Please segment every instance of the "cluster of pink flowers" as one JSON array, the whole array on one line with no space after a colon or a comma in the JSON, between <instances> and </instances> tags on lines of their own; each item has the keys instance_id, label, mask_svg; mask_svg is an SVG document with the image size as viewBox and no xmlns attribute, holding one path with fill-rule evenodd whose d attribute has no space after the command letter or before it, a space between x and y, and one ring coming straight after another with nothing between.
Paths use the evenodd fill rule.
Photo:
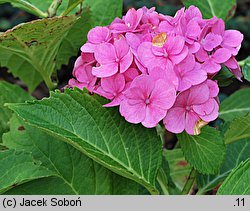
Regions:
<instances>
[{"instance_id":1,"label":"cluster of pink flowers","mask_svg":"<svg viewBox=\"0 0 250 211\"><path fill-rule=\"evenodd\" d=\"M70 87L87 88L91 93L96 93L110 100L106 107L119 106L121 115L130 123L140 123L148 128L155 127L162 119L167 130L174 133L180 133L185 130L191 135L199 133L199 128L218 117L219 102L218 97L219 90L217 82L212 79L221 69L222 65L226 66L240 81L241 75L241 70L235 58L240 48L244 36L237 30L225 30L224 21L215 17L208 20L203 19L201 13L198 8L192 6L187 9L183 8L178 11L176 15L172 17L157 13L154 8L148 9L144 7L137 10L131 8L122 19L117 18L107 27L96 26L88 34L88 42L81 47L81 56L77 59L73 72L74 78L69 81Z\"/></svg>"}]
</instances>

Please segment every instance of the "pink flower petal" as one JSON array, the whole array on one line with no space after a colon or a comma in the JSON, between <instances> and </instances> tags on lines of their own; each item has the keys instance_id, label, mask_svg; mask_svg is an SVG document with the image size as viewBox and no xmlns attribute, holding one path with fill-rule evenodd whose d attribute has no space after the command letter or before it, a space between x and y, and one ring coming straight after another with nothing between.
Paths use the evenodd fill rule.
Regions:
<instances>
[{"instance_id":1,"label":"pink flower petal","mask_svg":"<svg viewBox=\"0 0 250 211\"><path fill-rule=\"evenodd\" d=\"M168 53L172 55L173 54L180 54L183 50L185 42L185 40L180 36L173 37L171 36L169 37L168 38L166 44L165 43Z\"/></svg>"},{"instance_id":2,"label":"pink flower petal","mask_svg":"<svg viewBox=\"0 0 250 211\"><path fill-rule=\"evenodd\" d=\"M183 50L179 53L181 54L175 55L169 55L170 60L175 64L178 64L185 59L188 54L188 47L186 46L184 46Z\"/></svg>"},{"instance_id":3,"label":"pink flower petal","mask_svg":"<svg viewBox=\"0 0 250 211\"><path fill-rule=\"evenodd\" d=\"M217 82L216 82L212 80L207 80L206 83L209 88L210 93L210 97L213 98L217 97L219 93L219 88Z\"/></svg>"},{"instance_id":4,"label":"pink flower petal","mask_svg":"<svg viewBox=\"0 0 250 211\"><path fill-rule=\"evenodd\" d=\"M243 40L243 34L236 30L226 30L224 34L223 41L223 45L225 45L231 47L236 47L240 46Z\"/></svg>"},{"instance_id":5,"label":"pink flower petal","mask_svg":"<svg viewBox=\"0 0 250 211\"><path fill-rule=\"evenodd\" d=\"M103 42L105 42L109 39L110 33L109 29L106 27L102 27L98 26L94 28L89 31L88 36L88 41L94 44L99 44Z\"/></svg>"},{"instance_id":6,"label":"pink flower petal","mask_svg":"<svg viewBox=\"0 0 250 211\"><path fill-rule=\"evenodd\" d=\"M212 51L212 50L220 45L222 41L223 40L221 35L213 34L214 33L209 33L205 38L203 46L206 51Z\"/></svg>"},{"instance_id":7,"label":"pink flower petal","mask_svg":"<svg viewBox=\"0 0 250 211\"><path fill-rule=\"evenodd\" d=\"M101 64L108 64L116 61L116 54L115 49L113 45L109 43L106 43L99 45L95 52L95 57L97 61Z\"/></svg>"},{"instance_id":8,"label":"pink flower petal","mask_svg":"<svg viewBox=\"0 0 250 211\"><path fill-rule=\"evenodd\" d=\"M202 62L206 61L209 57L207 52L202 48L200 48L200 50L196 53L196 57L199 62Z\"/></svg>"},{"instance_id":9,"label":"pink flower petal","mask_svg":"<svg viewBox=\"0 0 250 211\"><path fill-rule=\"evenodd\" d=\"M163 110L159 108L149 105L148 105L146 109L146 114L145 118L142 122L142 125L148 128L151 128L156 126L166 115L166 110Z\"/></svg>"},{"instance_id":10,"label":"pink flower petal","mask_svg":"<svg viewBox=\"0 0 250 211\"><path fill-rule=\"evenodd\" d=\"M226 62L231 56L231 52L228 50L224 48L219 48L221 49L216 50L214 54L213 53L212 57L215 62L220 64Z\"/></svg>"},{"instance_id":11,"label":"pink flower petal","mask_svg":"<svg viewBox=\"0 0 250 211\"><path fill-rule=\"evenodd\" d=\"M186 118L185 129L188 134L193 135L194 135L194 129L196 124L199 119L200 119L198 115L192 112L187 112L186 114Z\"/></svg>"},{"instance_id":12,"label":"pink flower petal","mask_svg":"<svg viewBox=\"0 0 250 211\"><path fill-rule=\"evenodd\" d=\"M128 82L132 81L139 75L139 71L135 68L130 68L125 72L123 73L125 74L123 74L125 78L126 82Z\"/></svg>"},{"instance_id":13,"label":"pink flower petal","mask_svg":"<svg viewBox=\"0 0 250 211\"><path fill-rule=\"evenodd\" d=\"M188 105L193 105L205 103L209 98L209 94L210 94L208 86L207 87L206 83L202 83L202 84L197 85L190 88L190 92L187 100Z\"/></svg>"},{"instance_id":14,"label":"pink flower petal","mask_svg":"<svg viewBox=\"0 0 250 211\"><path fill-rule=\"evenodd\" d=\"M131 65L133 61L133 56L131 52L129 51L120 61L120 73L124 73Z\"/></svg>"},{"instance_id":15,"label":"pink flower petal","mask_svg":"<svg viewBox=\"0 0 250 211\"><path fill-rule=\"evenodd\" d=\"M118 64L116 63L112 63L108 64L102 65L98 67L93 67L92 70L92 74L96 76L97 77L108 77L113 75L117 73L118 71Z\"/></svg>"},{"instance_id":16,"label":"pink flower petal","mask_svg":"<svg viewBox=\"0 0 250 211\"><path fill-rule=\"evenodd\" d=\"M168 111L166 116L163 121L164 121L164 124L167 130L174 133L181 133L185 128L185 109L180 107L175 107L173 108L172 108Z\"/></svg>"},{"instance_id":17,"label":"pink flower petal","mask_svg":"<svg viewBox=\"0 0 250 211\"><path fill-rule=\"evenodd\" d=\"M128 54L129 49L129 45L127 43L125 38L123 37L118 40L114 42L114 46L116 51L116 54L117 58L121 59Z\"/></svg>"},{"instance_id":18,"label":"pink flower petal","mask_svg":"<svg viewBox=\"0 0 250 211\"><path fill-rule=\"evenodd\" d=\"M117 74L115 75L110 77L104 78L101 79L101 85L104 91L112 93L115 97L117 95L124 90L125 86L125 79L123 75L121 74Z\"/></svg>"},{"instance_id":19,"label":"pink flower petal","mask_svg":"<svg viewBox=\"0 0 250 211\"><path fill-rule=\"evenodd\" d=\"M220 65L216 63L211 59L209 59L203 63L201 68L207 72L209 74L213 74L219 72L221 68L221 65Z\"/></svg>"},{"instance_id":20,"label":"pink flower petal","mask_svg":"<svg viewBox=\"0 0 250 211\"><path fill-rule=\"evenodd\" d=\"M223 36L225 31L225 24L223 20L222 19L218 19L214 25L213 25L212 29L212 33L217 34Z\"/></svg>"},{"instance_id":21,"label":"pink flower petal","mask_svg":"<svg viewBox=\"0 0 250 211\"><path fill-rule=\"evenodd\" d=\"M217 102L215 102L217 101L213 99L214 107L213 111L209 114L207 115L200 115L201 119L207 122L213 121L218 117L219 113L219 106Z\"/></svg>"},{"instance_id":22,"label":"pink flower petal","mask_svg":"<svg viewBox=\"0 0 250 211\"><path fill-rule=\"evenodd\" d=\"M168 62L166 58L160 57L155 56L152 51L152 43L148 42L143 42L139 47L137 52L139 60L145 67L151 68L157 66L166 66L167 62Z\"/></svg>"},{"instance_id":23,"label":"pink flower petal","mask_svg":"<svg viewBox=\"0 0 250 211\"><path fill-rule=\"evenodd\" d=\"M127 100L125 98L120 104L120 108L119 110L122 116L125 117L126 121L127 121L131 123L135 123L136 124L141 122L145 119L146 113L146 104L142 103L133 105L128 104Z\"/></svg>"},{"instance_id":24,"label":"pink flower petal","mask_svg":"<svg viewBox=\"0 0 250 211\"><path fill-rule=\"evenodd\" d=\"M99 45L90 43L86 43L81 47L81 51L87 53L94 53L98 47L98 46Z\"/></svg>"},{"instance_id":25,"label":"pink flower petal","mask_svg":"<svg viewBox=\"0 0 250 211\"><path fill-rule=\"evenodd\" d=\"M202 104L196 105L193 106L193 110L199 115L204 115L202 116L209 115L214 109L214 99L210 98L209 100Z\"/></svg>"},{"instance_id":26,"label":"pink flower petal","mask_svg":"<svg viewBox=\"0 0 250 211\"><path fill-rule=\"evenodd\" d=\"M155 86L151 94L150 99L150 105L151 105L156 108L162 108L160 109L166 110L172 107L175 101L176 97L176 91L173 85L171 87L171 84L167 84L164 80L161 79L155 82Z\"/></svg>"}]
</instances>

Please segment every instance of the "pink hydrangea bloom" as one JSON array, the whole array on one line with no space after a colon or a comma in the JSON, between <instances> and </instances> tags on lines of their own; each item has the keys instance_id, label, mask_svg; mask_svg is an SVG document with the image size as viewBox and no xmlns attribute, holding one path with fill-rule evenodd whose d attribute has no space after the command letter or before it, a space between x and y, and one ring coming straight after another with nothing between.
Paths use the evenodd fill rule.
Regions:
<instances>
[{"instance_id":1,"label":"pink hydrangea bloom","mask_svg":"<svg viewBox=\"0 0 250 211\"><path fill-rule=\"evenodd\" d=\"M148 75L142 75L135 78L130 87L124 94L124 98L120 105L120 112L122 116L124 116L127 121L133 123L142 123L146 127L155 127L166 115L167 111L173 104L175 100L176 95L176 91L173 86L169 86L164 80L159 80L155 81Z\"/></svg>"},{"instance_id":2,"label":"pink hydrangea bloom","mask_svg":"<svg viewBox=\"0 0 250 211\"><path fill-rule=\"evenodd\" d=\"M164 117L164 122L166 129L172 132L176 133L180 133L184 130L191 135L195 135L195 127L198 121L202 120L208 122L215 120L218 116L218 111L219 107L218 103L216 99L219 90L215 81L208 80L201 84L192 87L188 90L179 93L175 102L173 106L168 112L165 118Z\"/></svg>"},{"instance_id":3,"label":"pink hydrangea bloom","mask_svg":"<svg viewBox=\"0 0 250 211\"><path fill-rule=\"evenodd\" d=\"M131 9L121 18L117 18L108 26L98 26L89 31L87 42L81 47L81 56L76 60L73 72L73 77L69 82L70 87L86 88L91 92L102 96L110 101L105 107L119 106L121 115L129 122L136 124L140 123L147 127L154 127L163 120L167 130L176 133L180 133L184 130L191 135L198 134L201 127L217 118L219 105L218 98L219 87L213 78L220 72L221 68L225 65L240 81L242 76L241 70L235 58L239 51L244 36L238 30L226 30L223 20L215 17L208 20L203 18L199 9L193 5L188 8L181 8L174 17L157 13L154 8Z\"/></svg>"}]
</instances>

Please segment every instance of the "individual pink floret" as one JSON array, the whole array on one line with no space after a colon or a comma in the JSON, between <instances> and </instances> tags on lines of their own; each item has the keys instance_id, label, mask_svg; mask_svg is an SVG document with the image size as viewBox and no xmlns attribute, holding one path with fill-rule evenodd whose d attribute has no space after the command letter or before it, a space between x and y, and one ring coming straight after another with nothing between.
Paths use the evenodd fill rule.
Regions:
<instances>
[{"instance_id":1,"label":"individual pink floret","mask_svg":"<svg viewBox=\"0 0 250 211\"><path fill-rule=\"evenodd\" d=\"M124 16L122 20L117 20L110 25L110 27L113 33L131 32L135 32L137 29L142 18L143 14L143 10L141 9L136 10L133 8L129 10L128 10L127 14Z\"/></svg>"},{"instance_id":2,"label":"individual pink floret","mask_svg":"<svg viewBox=\"0 0 250 211\"><path fill-rule=\"evenodd\" d=\"M202 65L199 63L195 61L195 57L191 54L189 54L180 64L176 65L174 69L179 81L179 84L177 90L179 91L183 91L189 89L191 86L200 84L200 83L204 82L207 78L207 73L206 71L202 69Z\"/></svg>"},{"instance_id":3,"label":"individual pink floret","mask_svg":"<svg viewBox=\"0 0 250 211\"><path fill-rule=\"evenodd\" d=\"M90 30L87 37L88 37L88 42L81 47L81 51L83 52L94 53L99 44L107 42L111 39L111 34L109 29L107 28L109 27L102 27L98 26Z\"/></svg>"},{"instance_id":4,"label":"individual pink floret","mask_svg":"<svg viewBox=\"0 0 250 211\"><path fill-rule=\"evenodd\" d=\"M140 123L146 127L150 128L156 126L166 115L167 111L174 103L176 95L176 92L173 86L169 86L164 80L159 80L155 81L148 75L140 75L133 81L130 87L124 94L124 98L120 105L120 112L122 116L124 116L127 121L135 124Z\"/></svg>"},{"instance_id":5,"label":"individual pink floret","mask_svg":"<svg viewBox=\"0 0 250 211\"><path fill-rule=\"evenodd\" d=\"M221 64L225 63L226 61L230 59L231 55L230 51L228 49L224 48L220 48L213 53L214 54L209 55L208 52L207 52L201 48L197 53L196 56L199 62L203 62L202 67L202 69L206 71L208 74L212 74L217 73L219 72L221 68Z\"/></svg>"},{"instance_id":6,"label":"individual pink floret","mask_svg":"<svg viewBox=\"0 0 250 211\"><path fill-rule=\"evenodd\" d=\"M95 93L96 93L108 99L112 100L113 101L103 106L107 107L111 107L119 105L123 97L123 92L125 88L125 78L122 73L121 75L119 73L111 77L103 78L101 80L100 86L96 89Z\"/></svg>"},{"instance_id":7,"label":"individual pink floret","mask_svg":"<svg viewBox=\"0 0 250 211\"><path fill-rule=\"evenodd\" d=\"M214 120L218 117L218 112L219 106L216 97L219 91L218 86L215 82L211 80L207 80L207 81L199 85L194 86L187 90L179 93L173 106L168 112L164 119L164 123L167 130L174 133L180 133L185 130L191 135L195 135L195 127L198 121L202 120L207 123Z\"/></svg>"},{"instance_id":8,"label":"individual pink floret","mask_svg":"<svg viewBox=\"0 0 250 211\"><path fill-rule=\"evenodd\" d=\"M73 72L73 74L76 78L76 80L72 80L68 83L72 86L77 86L77 87L82 89L83 87L87 88L90 92L93 92L97 79L92 73L92 68L91 63L93 63L95 61L91 59L94 58L90 55L86 54L84 55L82 55L76 60ZM85 61L83 58L86 56ZM87 62L88 61L90 62Z\"/></svg>"},{"instance_id":9,"label":"individual pink floret","mask_svg":"<svg viewBox=\"0 0 250 211\"><path fill-rule=\"evenodd\" d=\"M93 74L98 77L108 77L113 75L117 73L118 72L123 73L129 68L132 63L133 59L133 56L127 43L124 37L123 37L118 40L115 41L114 44L108 43L100 44L98 48L96 49L95 53L95 57L100 66L96 67L93 68Z\"/></svg>"}]
</instances>

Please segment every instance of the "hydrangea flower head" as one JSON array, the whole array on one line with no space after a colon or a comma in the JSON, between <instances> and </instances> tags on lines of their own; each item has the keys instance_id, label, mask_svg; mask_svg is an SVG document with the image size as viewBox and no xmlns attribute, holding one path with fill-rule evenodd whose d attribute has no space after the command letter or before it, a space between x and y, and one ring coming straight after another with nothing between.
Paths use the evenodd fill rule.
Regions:
<instances>
[{"instance_id":1,"label":"hydrangea flower head","mask_svg":"<svg viewBox=\"0 0 250 211\"><path fill-rule=\"evenodd\" d=\"M241 70L235 58L239 51L244 36L238 30L226 30L223 20L216 17L207 20L203 18L199 9L195 6L179 9L174 17L157 13L154 8L131 9L121 18L117 18L108 26L97 26L88 32L88 41L81 47L81 55L76 61L73 72L73 78L68 82L71 87L76 86L81 89L86 88L90 91L106 98L111 101L105 107L119 106L120 114L130 123L141 124L148 128L154 127L162 121L169 132L180 133L184 131L192 135L198 135L202 127L218 117L219 103L218 97L219 89L217 82L212 78L221 71L222 66L227 67L240 81L242 75Z\"/></svg>"}]
</instances>

